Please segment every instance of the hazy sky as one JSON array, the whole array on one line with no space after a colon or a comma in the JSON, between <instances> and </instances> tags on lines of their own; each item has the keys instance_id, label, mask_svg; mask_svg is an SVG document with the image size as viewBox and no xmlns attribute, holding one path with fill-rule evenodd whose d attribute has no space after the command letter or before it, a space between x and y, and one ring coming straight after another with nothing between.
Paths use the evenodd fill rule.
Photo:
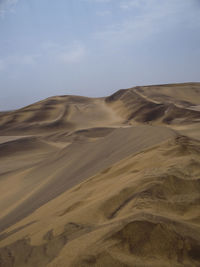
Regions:
<instances>
[{"instance_id":1,"label":"hazy sky","mask_svg":"<svg viewBox=\"0 0 200 267\"><path fill-rule=\"evenodd\" d=\"M0 109L11 109L23 106L48 96L64 94L75 94L91 96L103 96L108 95L121 88L126 88L139 85L194 81L200 81L200 0L0 0Z\"/></svg>"}]
</instances>

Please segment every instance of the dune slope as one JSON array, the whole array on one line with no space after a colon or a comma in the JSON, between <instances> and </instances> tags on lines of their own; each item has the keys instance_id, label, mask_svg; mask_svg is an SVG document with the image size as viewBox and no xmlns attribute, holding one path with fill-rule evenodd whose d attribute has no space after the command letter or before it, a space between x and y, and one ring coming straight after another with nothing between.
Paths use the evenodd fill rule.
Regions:
<instances>
[{"instance_id":1,"label":"dune slope","mask_svg":"<svg viewBox=\"0 0 200 267\"><path fill-rule=\"evenodd\" d=\"M74 96L66 96L52 97L19 110L0 113L0 267L46 266L50 267L61 266L199 266L200 258L200 108L200 84L196 83L138 87L118 91L109 97L96 99Z\"/></svg>"}]
</instances>

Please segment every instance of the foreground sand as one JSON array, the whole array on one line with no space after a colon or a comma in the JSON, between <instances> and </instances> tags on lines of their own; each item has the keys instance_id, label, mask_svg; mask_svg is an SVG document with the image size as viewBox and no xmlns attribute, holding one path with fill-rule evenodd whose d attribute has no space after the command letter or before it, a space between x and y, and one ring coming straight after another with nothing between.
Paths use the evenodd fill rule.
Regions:
<instances>
[{"instance_id":1,"label":"foreground sand","mask_svg":"<svg viewBox=\"0 0 200 267\"><path fill-rule=\"evenodd\" d=\"M143 87L121 90L109 97L96 99L74 96L52 97L16 111L0 113L0 267L20 266L137 266L200 266L200 91L200 84L196 83L183 84Z\"/></svg>"}]
</instances>

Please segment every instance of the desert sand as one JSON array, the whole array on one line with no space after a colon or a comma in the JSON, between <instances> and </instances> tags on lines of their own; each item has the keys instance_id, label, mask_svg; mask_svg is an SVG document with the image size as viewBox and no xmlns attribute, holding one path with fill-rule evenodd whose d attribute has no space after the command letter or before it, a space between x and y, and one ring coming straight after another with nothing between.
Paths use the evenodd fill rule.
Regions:
<instances>
[{"instance_id":1,"label":"desert sand","mask_svg":"<svg viewBox=\"0 0 200 267\"><path fill-rule=\"evenodd\" d=\"M55 96L14 111L0 112L0 267L66 267L71 266L78 267L94 266L99 267L152 266L165 267L200 266L200 83L187 83L151 86L140 86L120 90L108 97L92 98L77 96Z\"/></svg>"}]
</instances>

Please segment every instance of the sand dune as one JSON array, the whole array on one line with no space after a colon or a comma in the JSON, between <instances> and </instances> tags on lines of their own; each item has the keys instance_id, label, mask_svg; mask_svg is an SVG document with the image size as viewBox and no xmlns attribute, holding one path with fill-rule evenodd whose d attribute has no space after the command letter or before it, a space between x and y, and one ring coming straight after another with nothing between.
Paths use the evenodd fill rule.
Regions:
<instances>
[{"instance_id":1,"label":"sand dune","mask_svg":"<svg viewBox=\"0 0 200 267\"><path fill-rule=\"evenodd\" d=\"M106 102L115 109L118 114L119 114L130 123L132 124L136 122L140 123L163 124L182 124L191 122L196 123L200 123L199 114L199 110L198 110L200 99L199 94L200 96L199 84L185 84L181 85L175 85L140 87L131 88L126 90L121 90L110 96L106 98Z\"/></svg>"},{"instance_id":2,"label":"sand dune","mask_svg":"<svg viewBox=\"0 0 200 267\"><path fill-rule=\"evenodd\" d=\"M46 266L50 267L61 266L199 266L200 257L200 112L198 108L200 104L200 84L196 83L137 87L119 91L106 98L91 98L75 96L64 96L52 97L19 110L0 113L0 267Z\"/></svg>"}]
</instances>

